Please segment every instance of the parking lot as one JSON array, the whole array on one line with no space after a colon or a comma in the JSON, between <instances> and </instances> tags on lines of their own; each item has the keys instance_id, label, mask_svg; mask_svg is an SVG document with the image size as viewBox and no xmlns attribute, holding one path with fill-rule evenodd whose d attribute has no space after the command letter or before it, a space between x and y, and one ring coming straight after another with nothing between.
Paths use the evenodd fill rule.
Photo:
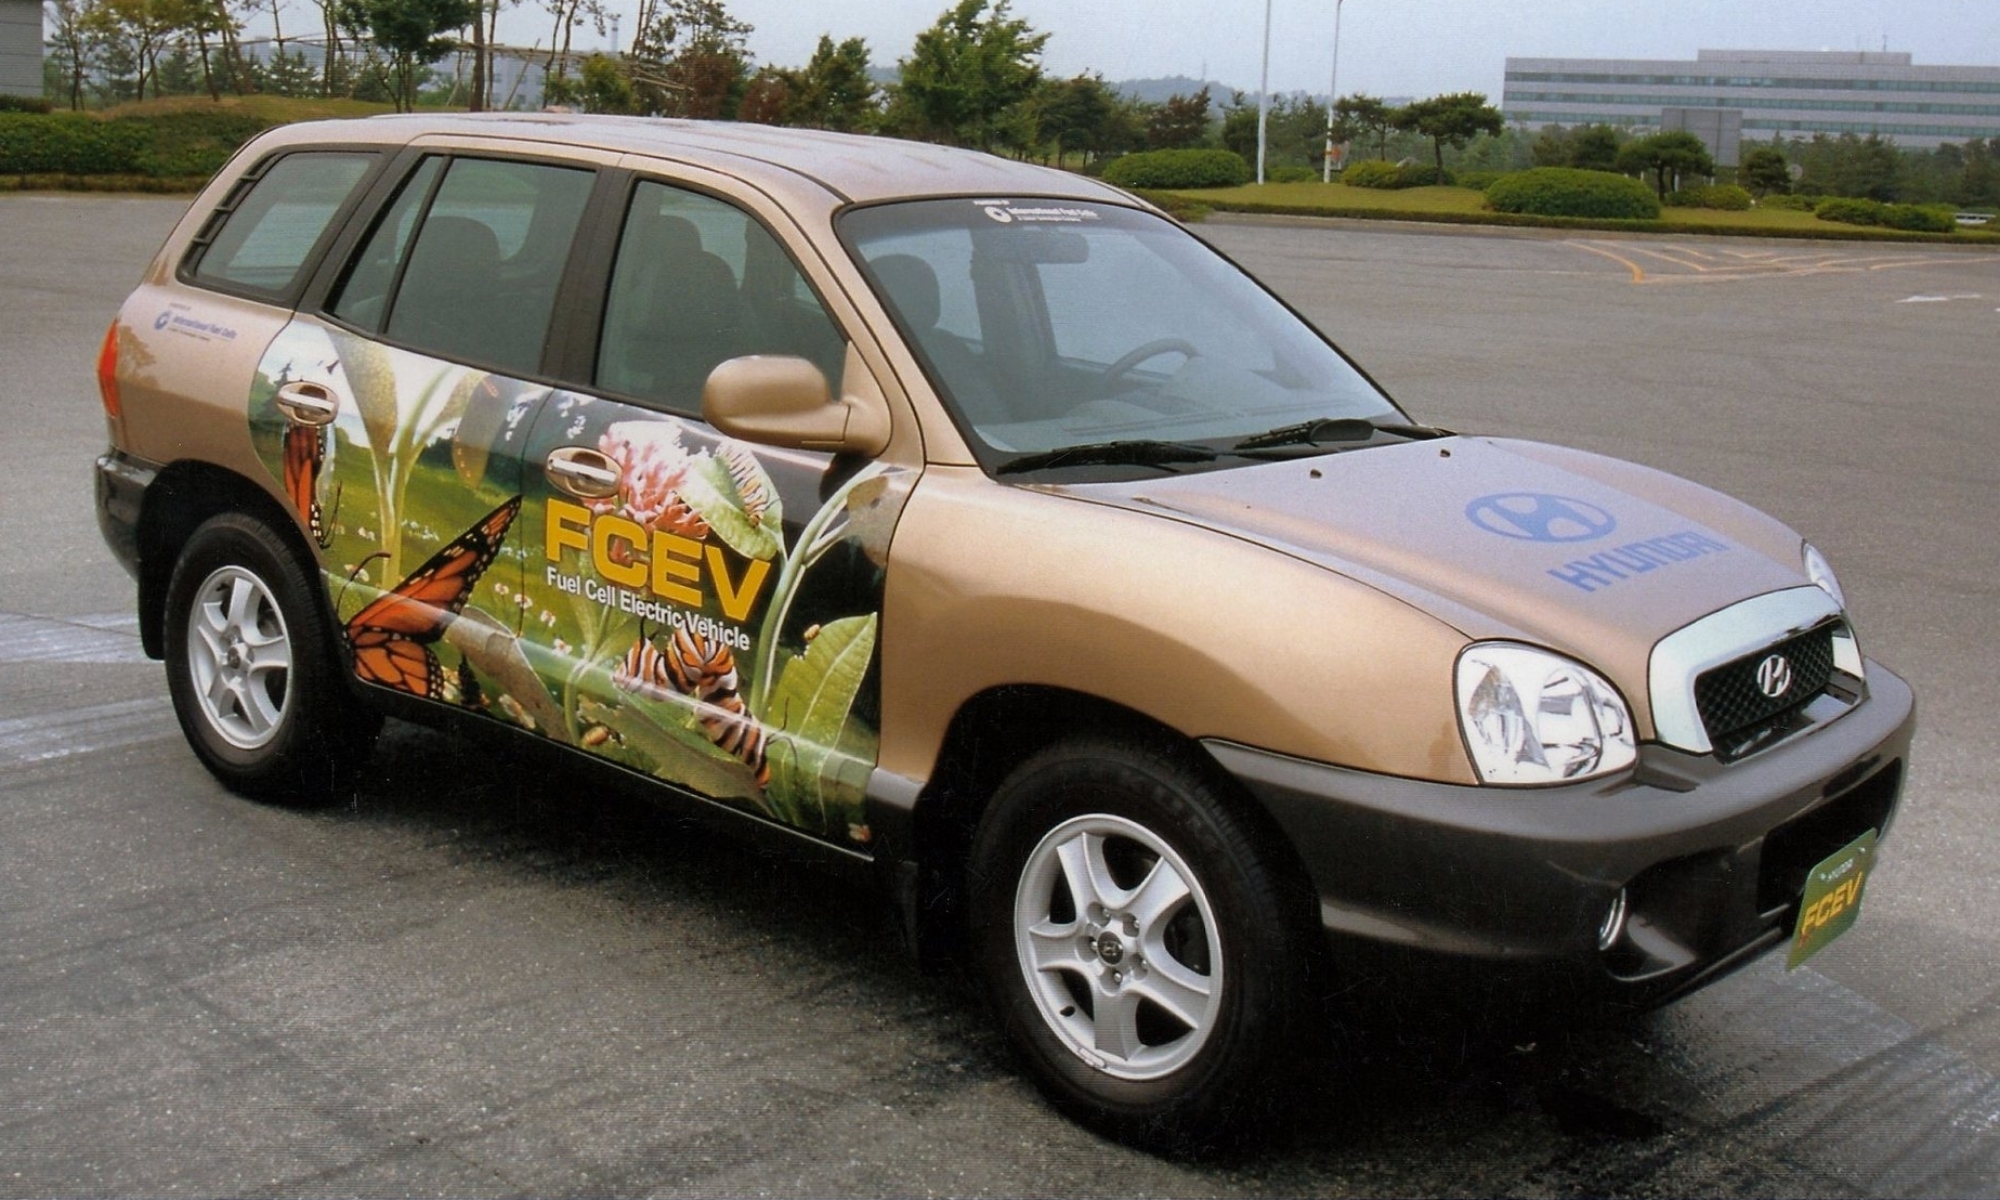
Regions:
<instances>
[{"instance_id":1,"label":"parking lot","mask_svg":"<svg viewBox=\"0 0 2000 1200\"><path fill-rule=\"evenodd\" d=\"M2000 829L1991 818L1996 654L1984 620L2000 606L2000 253L1931 247L1579 236L1217 218L1202 231L1336 337L1416 417L1466 431L1541 438L1634 459L1735 493L1805 531L1839 569L1865 648L1917 686L1921 727L1905 804L1856 929L1796 973L1771 958L1652 1018L1522 1040L1486 1030L1399 1029L1352 1038L1288 1127L1258 1154L1211 1162L1162 1161L1101 1141L1052 1113L1015 1069L972 993L906 963L876 897L669 821L630 797L582 795L426 730L393 726L352 805L305 814L251 805L220 790L179 740L159 667L138 653L131 583L102 547L91 512L89 463L105 440L90 369L103 328L183 202L148 198L0 196L0 471L0 1195L331 1194L1637 1194L1994 1195L2000 1179Z\"/></svg>"}]
</instances>

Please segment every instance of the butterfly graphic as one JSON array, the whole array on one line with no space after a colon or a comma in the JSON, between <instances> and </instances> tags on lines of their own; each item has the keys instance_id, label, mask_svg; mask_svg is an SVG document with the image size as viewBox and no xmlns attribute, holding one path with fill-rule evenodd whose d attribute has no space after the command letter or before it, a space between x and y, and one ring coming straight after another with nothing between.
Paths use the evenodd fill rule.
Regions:
<instances>
[{"instance_id":1,"label":"butterfly graphic","mask_svg":"<svg viewBox=\"0 0 2000 1200\"><path fill-rule=\"evenodd\" d=\"M323 550L330 546L331 538L318 496L318 481L326 456L325 431L322 427L293 421L285 433L282 462L284 488L299 513L307 522L314 542Z\"/></svg>"},{"instance_id":2,"label":"butterfly graphic","mask_svg":"<svg viewBox=\"0 0 2000 1200\"><path fill-rule=\"evenodd\" d=\"M490 566L522 504L519 495L504 503L426 561L398 585L363 608L346 624L346 635L353 652L356 674L365 682L376 683L427 698L442 698L445 678L432 648L452 619L463 610L481 574Z\"/></svg>"}]
</instances>

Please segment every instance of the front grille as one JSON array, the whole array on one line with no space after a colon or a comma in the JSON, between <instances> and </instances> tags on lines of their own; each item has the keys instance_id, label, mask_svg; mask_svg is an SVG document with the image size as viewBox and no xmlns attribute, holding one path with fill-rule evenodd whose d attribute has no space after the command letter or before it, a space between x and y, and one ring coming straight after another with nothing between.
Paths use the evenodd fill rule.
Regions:
<instances>
[{"instance_id":1,"label":"front grille","mask_svg":"<svg viewBox=\"0 0 2000 1200\"><path fill-rule=\"evenodd\" d=\"M1903 761L1894 760L1867 778L1813 810L1771 831L1763 840L1757 896L1760 911L1769 911L1801 897L1811 868L1870 829L1883 833L1897 802L1903 778Z\"/></svg>"},{"instance_id":2,"label":"front grille","mask_svg":"<svg viewBox=\"0 0 2000 1200\"><path fill-rule=\"evenodd\" d=\"M1695 682L1696 708L1714 746L1760 741L1761 730L1783 723L1785 718L1818 697L1825 689L1834 672L1833 623L1829 623L1701 674ZM1783 656L1792 674L1791 686L1775 698L1766 695L1759 682L1760 667L1774 655Z\"/></svg>"}]
</instances>

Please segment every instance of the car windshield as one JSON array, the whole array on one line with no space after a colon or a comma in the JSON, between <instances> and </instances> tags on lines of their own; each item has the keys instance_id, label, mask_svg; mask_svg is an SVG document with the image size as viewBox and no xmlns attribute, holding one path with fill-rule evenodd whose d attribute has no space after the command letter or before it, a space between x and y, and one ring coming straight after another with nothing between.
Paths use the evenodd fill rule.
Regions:
<instances>
[{"instance_id":1,"label":"car windshield","mask_svg":"<svg viewBox=\"0 0 2000 1200\"><path fill-rule=\"evenodd\" d=\"M899 203L853 210L840 228L989 469L1151 461L1125 449L1170 443L1179 448L1168 461L1189 462L1188 443L1214 447L1225 465L1237 443L1274 431L1332 421L1395 423L1404 419L1386 397L1319 334L1243 272L1169 220L1117 205L1047 200L950 200Z\"/></svg>"}]
</instances>

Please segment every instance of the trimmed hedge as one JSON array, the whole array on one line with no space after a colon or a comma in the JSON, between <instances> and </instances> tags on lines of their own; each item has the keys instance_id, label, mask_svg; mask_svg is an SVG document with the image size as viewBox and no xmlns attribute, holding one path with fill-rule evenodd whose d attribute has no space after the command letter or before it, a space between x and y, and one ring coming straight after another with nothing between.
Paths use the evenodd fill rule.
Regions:
<instances>
[{"instance_id":1,"label":"trimmed hedge","mask_svg":"<svg viewBox=\"0 0 2000 1200\"><path fill-rule=\"evenodd\" d=\"M181 179L211 176L244 143L268 126L270 122L237 111L192 109L149 115L105 119L78 113L0 113L0 175L122 175Z\"/></svg>"},{"instance_id":2,"label":"trimmed hedge","mask_svg":"<svg viewBox=\"0 0 2000 1200\"><path fill-rule=\"evenodd\" d=\"M36 97L22 96L9 93L0 93L0 113L11 112L21 112L45 114L52 111L52 105L48 100Z\"/></svg>"},{"instance_id":3,"label":"trimmed hedge","mask_svg":"<svg viewBox=\"0 0 2000 1200\"><path fill-rule=\"evenodd\" d=\"M1821 200L1813 211L1819 219L1832 222L1919 232L1946 233L1956 232L1955 210L1948 206L1897 204L1858 198L1835 197Z\"/></svg>"},{"instance_id":4,"label":"trimmed hedge","mask_svg":"<svg viewBox=\"0 0 2000 1200\"><path fill-rule=\"evenodd\" d=\"M1454 184L1455 180L1451 172L1428 164L1414 164L1399 166L1383 160L1365 160L1347 168L1341 177L1341 182L1357 187L1381 189L1397 189Z\"/></svg>"},{"instance_id":5,"label":"trimmed hedge","mask_svg":"<svg viewBox=\"0 0 2000 1200\"><path fill-rule=\"evenodd\" d=\"M143 174L137 163L151 141L148 129L134 122L109 122L84 114L69 113L51 114L0 113L0 171L9 174Z\"/></svg>"},{"instance_id":6,"label":"trimmed hedge","mask_svg":"<svg viewBox=\"0 0 2000 1200\"><path fill-rule=\"evenodd\" d=\"M1753 198L1747 190L1736 185L1723 184L1719 185L1701 185L1680 189L1669 194L1667 201L1668 206L1731 211L1748 211L1753 205Z\"/></svg>"},{"instance_id":7,"label":"trimmed hedge","mask_svg":"<svg viewBox=\"0 0 2000 1200\"><path fill-rule=\"evenodd\" d=\"M1225 187L1241 186L1251 181L1252 170L1242 157L1231 151L1219 149L1176 149L1143 152L1125 155L1107 164L1102 175L1104 181L1117 187L1155 189Z\"/></svg>"},{"instance_id":8,"label":"trimmed hedge","mask_svg":"<svg viewBox=\"0 0 2000 1200\"><path fill-rule=\"evenodd\" d=\"M1468 189L1483 192L1509 172L1481 169L1457 173L1457 185Z\"/></svg>"},{"instance_id":9,"label":"trimmed hedge","mask_svg":"<svg viewBox=\"0 0 2000 1200\"><path fill-rule=\"evenodd\" d=\"M1816 206L1815 198L1786 193L1769 193L1757 201L1758 207L1801 212L1813 212Z\"/></svg>"},{"instance_id":10,"label":"trimmed hedge","mask_svg":"<svg viewBox=\"0 0 2000 1200\"><path fill-rule=\"evenodd\" d=\"M1604 219L1657 220L1662 208L1654 192L1637 179L1613 173L1561 167L1542 167L1514 173L1494 182L1486 191L1488 204L1501 213Z\"/></svg>"}]
</instances>

